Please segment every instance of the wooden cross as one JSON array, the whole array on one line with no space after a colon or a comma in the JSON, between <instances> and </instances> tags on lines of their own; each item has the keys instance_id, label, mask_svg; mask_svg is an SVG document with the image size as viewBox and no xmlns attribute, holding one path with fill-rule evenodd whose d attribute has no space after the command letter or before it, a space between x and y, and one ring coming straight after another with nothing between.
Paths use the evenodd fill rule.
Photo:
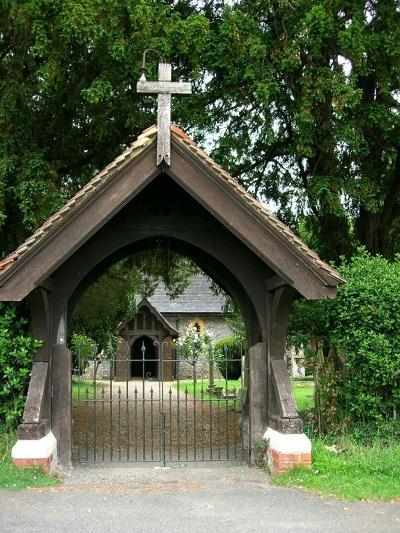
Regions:
<instances>
[{"instance_id":1,"label":"wooden cross","mask_svg":"<svg viewBox=\"0 0 400 533\"><path fill-rule=\"evenodd\" d=\"M137 83L137 93L158 94L158 108L157 125L158 129L157 138L157 166L164 161L170 166L170 134L171 112L171 94L191 94L192 90L191 83L185 82L171 82L171 64L163 63L159 63L158 68L158 81L153 82L145 80L143 75Z\"/></svg>"}]
</instances>

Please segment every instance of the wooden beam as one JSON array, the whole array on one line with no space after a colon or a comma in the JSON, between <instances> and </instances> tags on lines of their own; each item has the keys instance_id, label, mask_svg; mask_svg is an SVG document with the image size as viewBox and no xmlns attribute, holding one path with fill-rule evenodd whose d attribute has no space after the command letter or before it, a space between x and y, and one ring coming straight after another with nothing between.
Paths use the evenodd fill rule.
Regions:
<instances>
[{"instance_id":1,"label":"wooden beam","mask_svg":"<svg viewBox=\"0 0 400 533\"><path fill-rule=\"evenodd\" d=\"M288 285L288 282L284 280L281 276L277 275L273 275L275 276L272 276L266 280L266 285L267 291L272 291L276 289L285 285ZM292 283L289 284L292 285Z\"/></svg>"},{"instance_id":2,"label":"wooden beam","mask_svg":"<svg viewBox=\"0 0 400 533\"><path fill-rule=\"evenodd\" d=\"M156 81L148 82L149 81L143 82L139 81L137 84L137 92L147 94L192 94L191 83L187 82Z\"/></svg>"}]
</instances>

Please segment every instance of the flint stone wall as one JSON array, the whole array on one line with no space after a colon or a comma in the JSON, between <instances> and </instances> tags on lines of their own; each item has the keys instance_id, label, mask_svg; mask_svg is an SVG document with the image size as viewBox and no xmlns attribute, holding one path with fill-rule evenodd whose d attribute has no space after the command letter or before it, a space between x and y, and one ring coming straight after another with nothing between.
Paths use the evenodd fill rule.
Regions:
<instances>
[{"instance_id":1,"label":"flint stone wall","mask_svg":"<svg viewBox=\"0 0 400 533\"><path fill-rule=\"evenodd\" d=\"M96 379L101 380L110 380L110 366L111 368L111 379L115 378L114 377L114 366L112 360L104 360L100 362L94 361L90 361L87 366L83 375L83 379L94 379L95 367L95 363L97 367L96 372Z\"/></svg>"},{"instance_id":2,"label":"flint stone wall","mask_svg":"<svg viewBox=\"0 0 400 533\"><path fill-rule=\"evenodd\" d=\"M182 380L194 378L194 365L189 362L185 360L180 360L177 364L177 377ZM208 359L198 359L195 366L196 378L199 379L209 379L209 363ZM218 369L216 365L214 365L214 379L222 379L222 376Z\"/></svg>"},{"instance_id":3,"label":"flint stone wall","mask_svg":"<svg viewBox=\"0 0 400 533\"><path fill-rule=\"evenodd\" d=\"M192 320L199 319L204 322L207 332L212 334L213 342L232 335L232 332L226 323L223 315L219 314L207 314L205 313L195 314L162 313L165 318L181 335L185 335L188 328Z\"/></svg>"}]
</instances>

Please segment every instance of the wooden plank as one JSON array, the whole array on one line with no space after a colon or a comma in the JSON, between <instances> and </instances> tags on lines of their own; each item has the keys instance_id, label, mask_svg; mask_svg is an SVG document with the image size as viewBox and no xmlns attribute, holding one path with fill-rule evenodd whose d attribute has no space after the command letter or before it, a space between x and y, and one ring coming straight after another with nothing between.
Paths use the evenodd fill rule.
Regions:
<instances>
[{"instance_id":1,"label":"wooden plank","mask_svg":"<svg viewBox=\"0 0 400 533\"><path fill-rule=\"evenodd\" d=\"M267 420L268 414L267 407L268 403L267 386L267 352L265 343L258 343L254 346L250 347L249 352L250 378L249 414L250 418L250 448L253 449L255 444L263 435L267 427Z\"/></svg>"},{"instance_id":2,"label":"wooden plank","mask_svg":"<svg viewBox=\"0 0 400 533\"><path fill-rule=\"evenodd\" d=\"M67 467L71 466L72 438L72 409L71 402L72 386L71 381L72 355L69 349L64 346L54 344L53 349L52 376L53 391L52 414L52 428L58 441L59 460L62 466Z\"/></svg>"},{"instance_id":3,"label":"wooden plank","mask_svg":"<svg viewBox=\"0 0 400 533\"><path fill-rule=\"evenodd\" d=\"M42 420L40 419L48 417L48 413L43 413L43 408L47 391L49 374L48 376L49 365L48 362L33 362L27 397L23 417L23 424L29 424L38 423Z\"/></svg>"},{"instance_id":4,"label":"wooden plank","mask_svg":"<svg viewBox=\"0 0 400 533\"><path fill-rule=\"evenodd\" d=\"M158 94L158 112L157 123L158 127L157 138L157 166L164 161L169 165L170 163L170 144L171 134L170 130L171 116L171 94ZM169 64L159 63L158 76L160 80L170 83L171 77L171 65Z\"/></svg>"},{"instance_id":5,"label":"wooden plank","mask_svg":"<svg viewBox=\"0 0 400 533\"><path fill-rule=\"evenodd\" d=\"M298 415L293 394L292 392L289 375L284 359L278 359L272 358L271 361L272 373L272 377L274 388L282 417L287 418L298 418Z\"/></svg>"},{"instance_id":6,"label":"wooden plank","mask_svg":"<svg viewBox=\"0 0 400 533\"><path fill-rule=\"evenodd\" d=\"M144 82L138 81L137 84L137 92L145 94L192 94L191 82L183 82L161 81L148 81Z\"/></svg>"}]
</instances>

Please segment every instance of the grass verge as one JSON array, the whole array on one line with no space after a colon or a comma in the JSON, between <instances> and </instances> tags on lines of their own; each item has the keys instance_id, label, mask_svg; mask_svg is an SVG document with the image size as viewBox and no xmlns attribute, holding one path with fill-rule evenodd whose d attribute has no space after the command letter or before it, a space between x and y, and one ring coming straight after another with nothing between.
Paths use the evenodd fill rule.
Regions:
<instances>
[{"instance_id":1,"label":"grass verge","mask_svg":"<svg viewBox=\"0 0 400 533\"><path fill-rule=\"evenodd\" d=\"M15 432L4 432L0 434L0 489L13 490L19 490L29 488L47 487L56 485L60 482L56 476L45 474L41 467L19 469L14 466L11 459L11 449L17 439Z\"/></svg>"},{"instance_id":2,"label":"grass verge","mask_svg":"<svg viewBox=\"0 0 400 533\"><path fill-rule=\"evenodd\" d=\"M317 438L313 439L313 463L310 469L296 469L273 478L273 483L277 485L295 487L310 490L326 496L332 496L348 500L400 500L400 444L394 443L384 446L378 441L369 446L362 445L348 436L329 441Z\"/></svg>"},{"instance_id":3,"label":"grass verge","mask_svg":"<svg viewBox=\"0 0 400 533\"><path fill-rule=\"evenodd\" d=\"M272 482L276 485L300 488L312 491L324 495L349 500L400 500L400 444L394 433L390 435L379 435L374 428L369 426L364 428L365 434L355 432L345 435L326 438L312 437L312 465L310 469L300 468L292 470L275 477ZM314 407L312 382L292 380L292 388L299 413L306 424Z\"/></svg>"}]
</instances>

